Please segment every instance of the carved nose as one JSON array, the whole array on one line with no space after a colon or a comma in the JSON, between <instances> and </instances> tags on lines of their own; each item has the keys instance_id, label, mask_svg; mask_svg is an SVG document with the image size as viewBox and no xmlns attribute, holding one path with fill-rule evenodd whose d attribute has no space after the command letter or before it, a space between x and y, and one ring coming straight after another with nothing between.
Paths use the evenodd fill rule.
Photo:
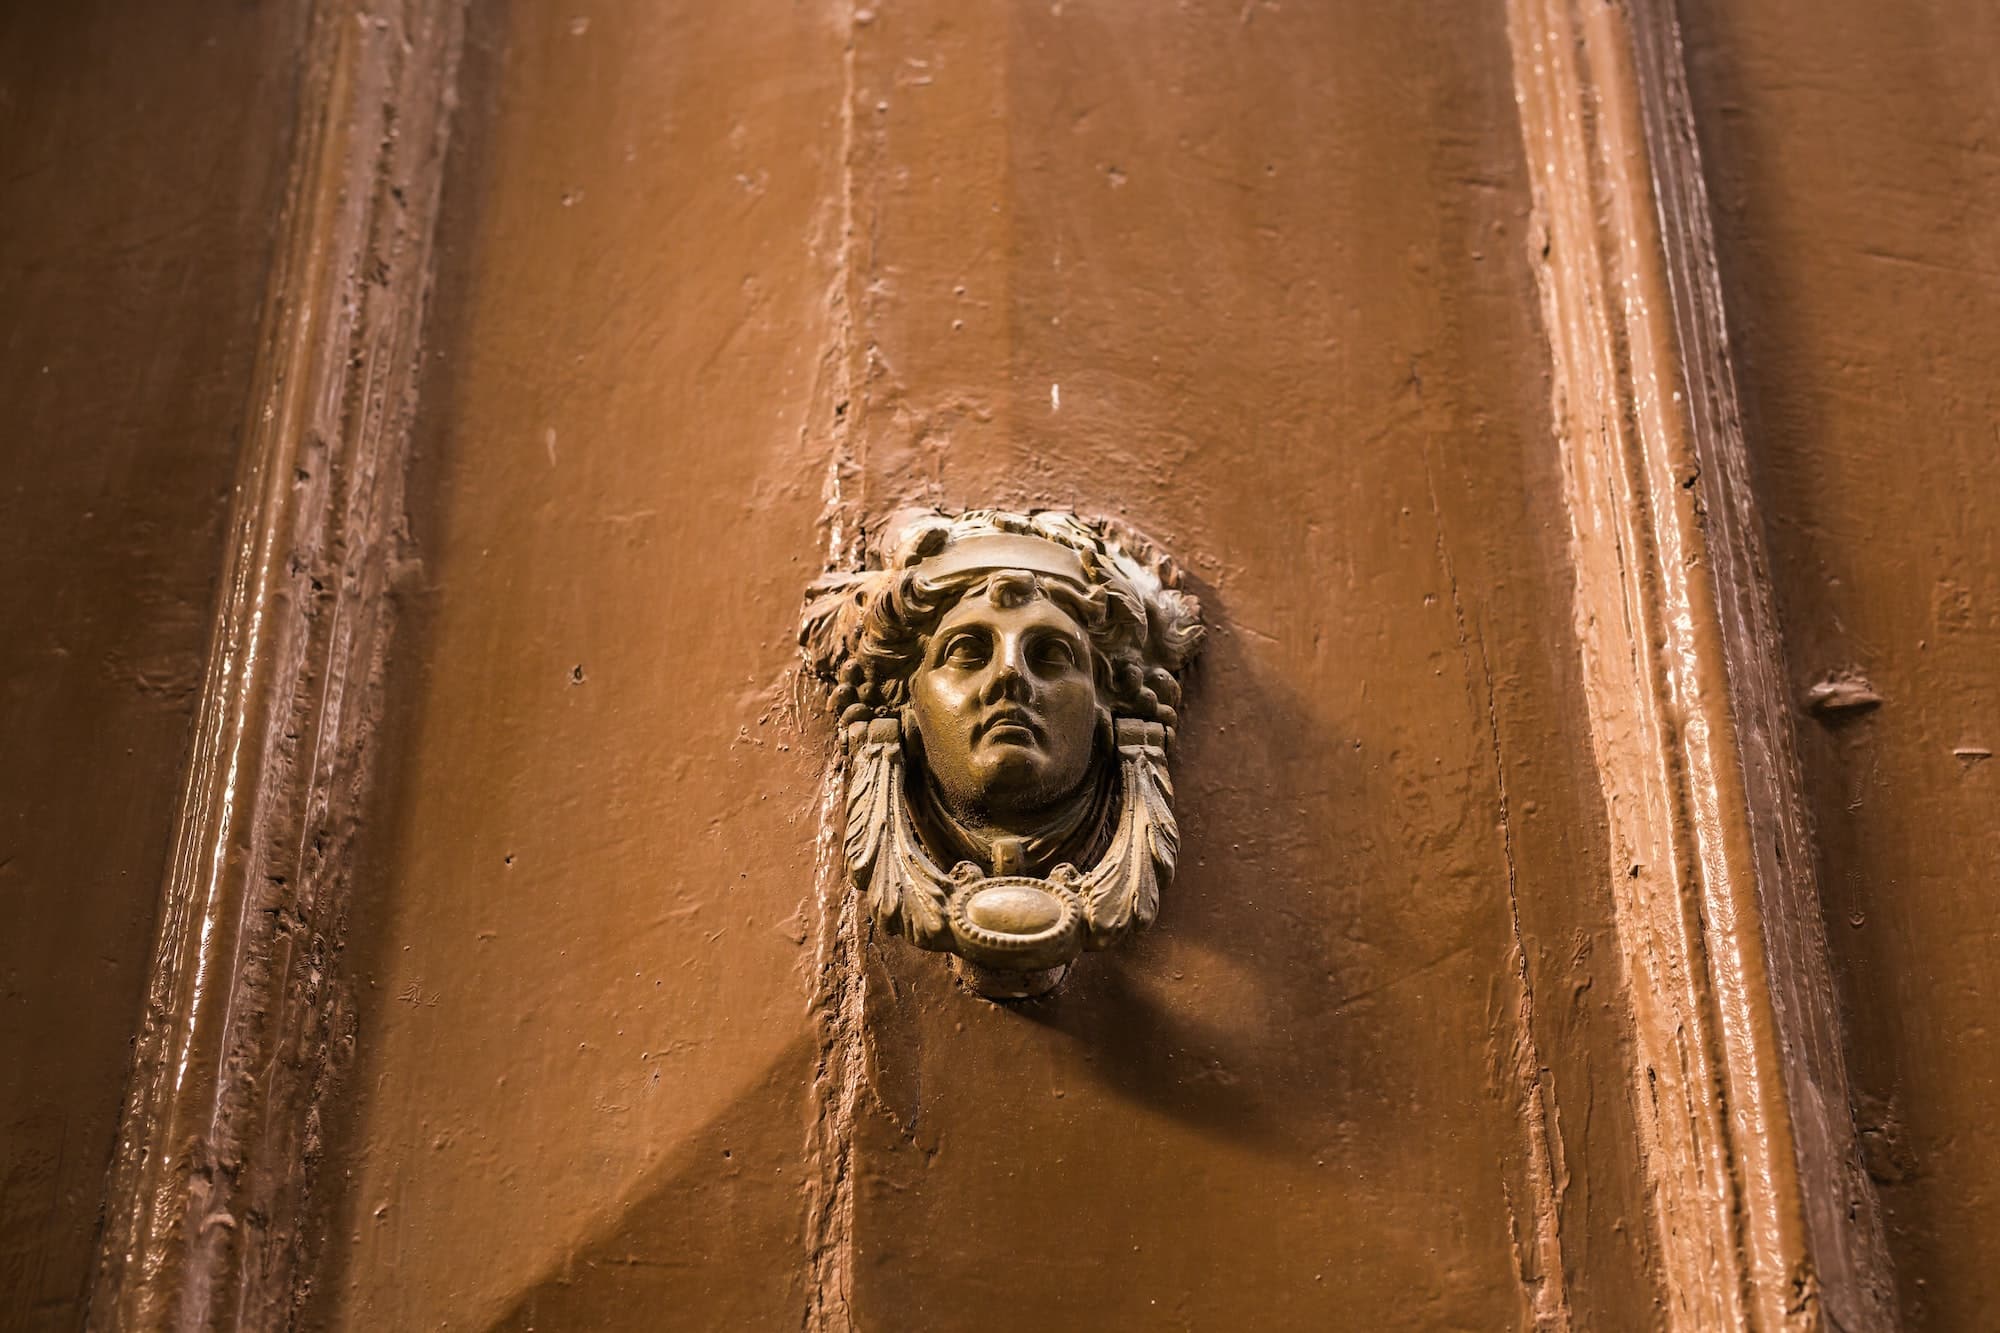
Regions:
<instances>
[{"instance_id":1,"label":"carved nose","mask_svg":"<svg viewBox=\"0 0 2000 1333\"><path fill-rule=\"evenodd\" d=\"M1017 639L1002 639L982 695L983 701L990 702L1005 698L1024 700L1032 694L1032 683L1028 677L1021 645Z\"/></svg>"}]
</instances>

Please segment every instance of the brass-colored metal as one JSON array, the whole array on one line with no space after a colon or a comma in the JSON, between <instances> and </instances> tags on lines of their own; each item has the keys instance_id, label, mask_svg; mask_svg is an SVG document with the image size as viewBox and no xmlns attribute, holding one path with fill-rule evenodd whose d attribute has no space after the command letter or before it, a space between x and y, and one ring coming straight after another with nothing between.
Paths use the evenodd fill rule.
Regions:
<instances>
[{"instance_id":1,"label":"brass-colored metal","mask_svg":"<svg viewBox=\"0 0 2000 1333\"><path fill-rule=\"evenodd\" d=\"M801 643L812 672L827 685L848 769L846 862L875 922L922 948L956 954L961 978L988 999L1020 999L1053 990L1082 951L1108 949L1152 922L1179 852L1166 760L1177 728L1181 676L1203 634L1198 601L1178 590L1178 570L1152 542L1117 524L1058 511L1027 513L981 510L954 515L926 511L895 526L860 571L827 575L809 589Z\"/></svg>"}]
</instances>

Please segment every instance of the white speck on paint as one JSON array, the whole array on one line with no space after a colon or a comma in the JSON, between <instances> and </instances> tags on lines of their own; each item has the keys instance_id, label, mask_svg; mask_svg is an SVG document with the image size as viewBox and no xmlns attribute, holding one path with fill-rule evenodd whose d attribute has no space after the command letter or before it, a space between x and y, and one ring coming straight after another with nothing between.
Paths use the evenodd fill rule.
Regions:
<instances>
[{"instance_id":1,"label":"white speck on paint","mask_svg":"<svg viewBox=\"0 0 2000 1333\"><path fill-rule=\"evenodd\" d=\"M1060 388L1059 383L1052 382L1050 389L1050 395L1051 411L1060 411Z\"/></svg>"}]
</instances>

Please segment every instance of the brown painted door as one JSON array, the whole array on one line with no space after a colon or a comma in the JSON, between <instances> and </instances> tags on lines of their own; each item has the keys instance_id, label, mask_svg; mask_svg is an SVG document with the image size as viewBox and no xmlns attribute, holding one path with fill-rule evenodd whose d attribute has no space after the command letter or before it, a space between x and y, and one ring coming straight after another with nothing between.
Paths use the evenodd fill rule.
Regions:
<instances>
[{"instance_id":1,"label":"brown painted door","mask_svg":"<svg viewBox=\"0 0 2000 1333\"><path fill-rule=\"evenodd\" d=\"M5 788L20 862L101 916L118 983L84 1005L53 889L27 891L10 957L4 1289L22 1327L1085 1329L1976 1329L1993 1302L2000 1168L1991 1140L1995 716L1994 348L1996 31L1969 5L1896 18L1857 3L1128 4L355 5L323 0L217 40L273 81L211 224L243 232L240 273L208 273L211 379L154 360L159 405L210 445L167 492L12 446L25 476L18 554L42 557L93 484L116 494L123 536L85 595L165 567L173 606L213 604L213 625L89 622L99 692L32 722L47 689L76 689L67 604L24 583L6 719L35 761ZM909 505L1071 508L1136 524L1174 551L1210 621L1172 759L1182 859L1153 930L1029 1004L991 1004L859 911L839 856L845 769L795 642L802 593ZM85 405L93 374L48 266L104 274L123 231L66 251L64 214L15 204L11 396L113 460L165 457ZM30 109L6 140L60 161L90 123L137 124L142 111L12 73ZM92 17L24 29L23 51L138 57L139 32ZM155 792L105 839L37 813L54 800L106 810L108 774ZM152 728L123 758L79 720L102 696ZM181 252L144 234L129 291L158 298ZM187 187L129 177L115 208L143 211ZM214 121L191 87L160 83L166 115Z\"/></svg>"}]
</instances>

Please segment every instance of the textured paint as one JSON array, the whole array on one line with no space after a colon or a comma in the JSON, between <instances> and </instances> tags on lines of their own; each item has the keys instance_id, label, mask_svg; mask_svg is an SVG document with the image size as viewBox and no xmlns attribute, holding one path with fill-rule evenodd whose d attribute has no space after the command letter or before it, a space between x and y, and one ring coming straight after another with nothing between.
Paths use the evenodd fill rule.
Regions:
<instances>
[{"instance_id":1,"label":"textured paint","mask_svg":"<svg viewBox=\"0 0 2000 1333\"><path fill-rule=\"evenodd\" d=\"M839 30L827 13L780 3L663 12L638 3L561 11L478 7L469 40L411 488L417 558L391 672L375 841L358 874L350 946L360 1010L349 1114L332 1122L330 1167L344 1182L308 1321L343 1327L779 1327L798 1323L809 1269L803 1238L809 1092L817 1047L809 1008L811 907L822 806L820 756L788 722L798 590L818 567L825 449L817 429L839 218Z\"/></svg>"},{"instance_id":2,"label":"textured paint","mask_svg":"<svg viewBox=\"0 0 2000 1333\"><path fill-rule=\"evenodd\" d=\"M141 1005L159 890L203 662L287 156L303 23L296 5L86 4L9 6L0 18L0 159L6 163L0 242L0 718L0 1104L0 1323L13 1329L78 1327L105 1176Z\"/></svg>"},{"instance_id":3,"label":"textured paint","mask_svg":"<svg viewBox=\"0 0 2000 1333\"><path fill-rule=\"evenodd\" d=\"M1123 513L1186 556L1217 629L1190 696L1175 781L1184 818L1182 868L1153 934L1126 955L1088 958L1062 997L1015 1013L968 1001L934 961L879 942L839 1003L868 1084L830 1104L853 1119L842 1246L814 1312L821 1327L987 1328L1004 1316L1025 1326L1641 1327L1651 1310L1603 844L1579 691L1525 222L1527 202L1501 16L1445 7L1339 12L1260 5L979 7L909 4L856 13L850 95L853 175L846 345L855 400L840 463L841 518L850 526L901 501L1044 503Z\"/></svg>"},{"instance_id":4,"label":"textured paint","mask_svg":"<svg viewBox=\"0 0 2000 1333\"><path fill-rule=\"evenodd\" d=\"M2000 1231L2000 1132L1992 1116L2000 1075L1992 1018L2000 986L2000 937L1992 928L2000 855L2000 772L1984 759L2000 742L2000 519L1994 465L2000 454L1993 366L2000 353L2000 177L1992 150L2000 125L2000 29L1990 4L1957 3L1914 8L1766 0L1750 5L1683 0L1690 75L1712 195L1745 415L1796 697L1803 710L1802 755L1819 840L1826 923L1845 1004L1861 1144L1882 1198L1904 1315L1911 1328L1984 1328L2000 1298L1991 1242Z\"/></svg>"},{"instance_id":5,"label":"textured paint","mask_svg":"<svg viewBox=\"0 0 2000 1333\"><path fill-rule=\"evenodd\" d=\"M1734 584L1747 557L1735 479L1676 471L1714 425L1667 403L1680 362L1712 373L1674 284L1707 271L1650 231L1644 144L1659 142L1660 48L1633 47L1605 6L1582 5L1612 179L1603 217L1580 149L1565 183L1580 229L1613 237L1624 341L1593 361L1535 322L1539 263L1520 129L1573 114L1552 102L1516 120L1514 73L1540 50L1497 11L1302 12L1269 6L975 8L919 1L738 16L480 13L412 495L422 574L398 657L352 957L362 1000L352 1101L332 1128L341 1181L309 1321L331 1325L622 1325L986 1328L996 1323L1535 1328L1812 1324L1820 1293L1806 1244L1843 1200L1801 1197L1838 1174L1837 1078L1799 874L1787 735ZM1120 512L1184 555L1217 628L1182 729L1183 868L1155 932L1128 955L1089 958L1062 996L1010 1010L967 997L940 964L867 931L832 862L838 787L822 780L830 726L795 709L786 632L800 587L892 509L920 501ZM1549 415L1552 334L1561 390L1592 393L1643 445L1580 462ZM1692 1139L1663 1147L1648 1060ZM1662 216L1698 200L1652 164ZM1603 514L1595 466L1633 493ZM1612 682L1591 654L1645 662Z\"/></svg>"},{"instance_id":6,"label":"textured paint","mask_svg":"<svg viewBox=\"0 0 2000 1333\"><path fill-rule=\"evenodd\" d=\"M1993 578L2000 532L1977 508L1993 457L1990 23L1684 2L1697 57L1690 101L1665 4L1545 0L1339 13L1250 5L766 5L752 13L478 8L470 68L453 92L457 5L322 3L301 82L295 8L221 34L178 12L9 19L0 135L28 164L0 231L17 482L0 503L14 565L1 721L19 754L5 806L0 1281L9 1326L73 1326L173 773L192 696L212 569L226 570L91 1312L101 1326L779 1326L1888 1327L1894 1320L1868 1172L1884 1187L1905 1312L1917 1327L1973 1326L1992 1303L1989 990L1992 797ZM798 589L909 501L1059 505L1124 514L1184 555L1217 628L1183 726L1184 867L1156 932L1129 954L1088 958L1064 994L1010 1010L970 998L939 963L869 931L834 865L840 778L790 661ZM447 112L461 102L407 536L397 522ZM1689 107L1713 161L1746 393L1740 425ZM1825 955L1829 923L1853 1034L1859 1149ZM247 383L251 412L227 563L213 557ZM259 131L219 141L208 90L248 88ZM276 199L294 96L303 109L286 209ZM388 607L408 611L378 707ZM1772 530L1779 643L1754 499Z\"/></svg>"},{"instance_id":7,"label":"textured paint","mask_svg":"<svg viewBox=\"0 0 2000 1333\"><path fill-rule=\"evenodd\" d=\"M1315 14L1228 5L1157 14L917 5L664 18L638 4L568 16L482 11L468 67L412 495L421 574L391 671L384 777L351 943L362 1003L351 1108L331 1129L341 1197L309 1319L330 1326L688 1326L979 1327L996 1317L1093 1324L1325 1321L1352 1327L1640 1326L1653 1308L1602 821L1581 703L1526 227L1528 199L1499 14ZM1062 999L1017 1013L970 999L935 960L864 936L829 855L828 725L791 715L790 630L800 589L861 525L905 501L1058 503L1126 514L1185 553L1219 626L1186 729L1184 864L1157 931L1128 958L1093 957Z\"/></svg>"}]
</instances>

